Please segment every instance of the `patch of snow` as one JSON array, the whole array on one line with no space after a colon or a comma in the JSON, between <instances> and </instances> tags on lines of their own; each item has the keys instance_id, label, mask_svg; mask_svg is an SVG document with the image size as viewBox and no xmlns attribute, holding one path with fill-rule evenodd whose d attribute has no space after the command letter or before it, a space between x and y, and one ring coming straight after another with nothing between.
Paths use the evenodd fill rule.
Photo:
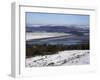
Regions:
<instances>
[{"instance_id":1,"label":"patch of snow","mask_svg":"<svg viewBox=\"0 0 100 80\"><path fill-rule=\"evenodd\" d=\"M26 33L26 40L35 39L45 38L49 37L47 38L52 37L67 36L70 36L71 34L64 33L60 33L54 32L55 33L45 32L34 32L36 33L28 32L30 33Z\"/></svg>"},{"instance_id":2,"label":"patch of snow","mask_svg":"<svg viewBox=\"0 0 100 80\"><path fill-rule=\"evenodd\" d=\"M90 62L89 54L89 50L67 50L65 51L61 51L56 54L50 55L38 56L30 58L26 58L26 62L25 66L28 67L37 67L50 66L54 66L69 65L78 65L89 64Z\"/></svg>"}]
</instances>

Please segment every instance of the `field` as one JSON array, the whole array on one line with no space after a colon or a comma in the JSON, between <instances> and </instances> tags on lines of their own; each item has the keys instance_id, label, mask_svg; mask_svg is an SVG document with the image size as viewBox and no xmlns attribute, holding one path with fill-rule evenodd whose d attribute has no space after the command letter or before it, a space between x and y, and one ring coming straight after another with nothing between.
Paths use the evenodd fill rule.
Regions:
<instances>
[{"instance_id":1,"label":"field","mask_svg":"<svg viewBox=\"0 0 100 80\"><path fill-rule=\"evenodd\" d=\"M47 32L34 32L36 33L32 32L34 33L30 32L27 32L26 35L26 40L35 39L43 38L47 38L48 36L48 38L53 37L65 36L69 36L70 34L65 33L61 33L53 32L55 33Z\"/></svg>"}]
</instances>

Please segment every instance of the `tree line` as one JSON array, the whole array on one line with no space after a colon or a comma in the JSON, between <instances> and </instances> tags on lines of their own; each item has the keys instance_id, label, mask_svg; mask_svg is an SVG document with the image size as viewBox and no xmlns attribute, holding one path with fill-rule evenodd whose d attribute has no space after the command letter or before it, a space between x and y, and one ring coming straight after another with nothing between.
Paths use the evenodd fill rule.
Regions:
<instances>
[{"instance_id":1,"label":"tree line","mask_svg":"<svg viewBox=\"0 0 100 80\"><path fill-rule=\"evenodd\" d=\"M88 50L89 48L89 41L88 43L80 44L73 45L69 45L57 44L58 45L44 44L41 45L37 44L31 45L26 43L26 58L29 57L33 57L39 55L49 55L57 53L60 51L69 50Z\"/></svg>"}]
</instances>

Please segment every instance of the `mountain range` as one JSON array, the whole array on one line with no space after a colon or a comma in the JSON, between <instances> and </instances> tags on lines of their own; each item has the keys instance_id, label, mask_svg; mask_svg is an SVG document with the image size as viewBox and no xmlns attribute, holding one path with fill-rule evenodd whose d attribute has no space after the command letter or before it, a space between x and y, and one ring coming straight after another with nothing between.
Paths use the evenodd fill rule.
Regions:
<instances>
[{"instance_id":1,"label":"mountain range","mask_svg":"<svg viewBox=\"0 0 100 80\"><path fill-rule=\"evenodd\" d=\"M78 26L74 25L76 26L72 25L67 25L69 26L61 25L29 25L31 26L27 25L26 28L26 32L55 32L64 33L68 33L80 35L84 33L89 33L89 27L88 27L84 25L85 26L81 25L83 26Z\"/></svg>"}]
</instances>

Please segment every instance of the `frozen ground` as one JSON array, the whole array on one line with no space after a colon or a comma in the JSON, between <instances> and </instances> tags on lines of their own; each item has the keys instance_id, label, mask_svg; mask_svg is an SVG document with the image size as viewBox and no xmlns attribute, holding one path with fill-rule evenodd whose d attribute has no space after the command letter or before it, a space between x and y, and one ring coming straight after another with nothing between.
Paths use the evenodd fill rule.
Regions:
<instances>
[{"instance_id":1,"label":"frozen ground","mask_svg":"<svg viewBox=\"0 0 100 80\"><path fill-rule=\"evenodd\" d=\"M39 32L31 33L33 32L28 33L27 31L26 36L26 40L35 39L41 38L54 37L64 36L68 36L72 34L63 33L59 33L55 32L54 33L46 32Z\"/></svg>"},{"instance_id":2,"label":"frozen ground","mask_svg":"<svg viewBox=\"0 0 100 80\"><path fill-rule=\"evenodd\" d=\"M37 67L50 66L54 66L69 65L76 65L89 64L90 63L90 59L89 55L90 57L89 50L69 50L67 51L60 51L59 53L51 55L39 56L34 57L30 58L28 58L27 57L25 66L28 67Z\"/></svg>"}]
</instances>

